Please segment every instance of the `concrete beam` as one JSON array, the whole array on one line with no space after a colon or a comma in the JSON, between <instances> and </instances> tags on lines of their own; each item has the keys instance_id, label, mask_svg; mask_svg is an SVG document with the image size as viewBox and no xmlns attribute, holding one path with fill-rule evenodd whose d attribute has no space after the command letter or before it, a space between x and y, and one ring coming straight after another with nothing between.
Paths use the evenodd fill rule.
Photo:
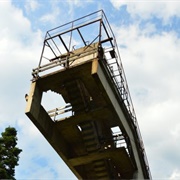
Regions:
<instances>
[{"instance_id":1,"label":"concrete beam","mask_svg":"<svg viewBox=\"0 0 180 180\"><path fill-rule=\"evenodd\" d=\"M129 162L130 164L130 160L124 147L116 149L110 149L98 152L93 153L78 157L70 159L69 158L69 163L74 166L78 166L80 165L92 163L94 161L96 161L104 159L113 159L117 160L116 157L121 157L121 159L125 164L125 162ZM123 160L126 159L126 161ZM131 165L132 167L132 164Z\"/></svg>"},{"instance_id":2,"label":"concrete beam","mask_svg":"<svg viewBox=\"0 0 180 180\"><path fill-rule=\"evenodd\" d=\"M144 175L141 163L142 163L141 160L142 157L139 156L139 150L137 144L136 144L138 140L136 139L132 131L134 131L128 122L130 120L126 118L126 116L123 111L112 89L112 84L109 83L107 77L106 77L102 67L99 62L95 61L93 61L92 70L92 75L101 86L104 90L108 96L109 100L110 100L112 105L113 105L115 111L119 117L120 122L118 122L122 125L126 132L130 140L130 141L133 151L134 156L138 171L137 172L136 179L143 179L145 178Z\"/></svg>"},{"instance_id":3,"label":"concrete beam","mask_svg":"<svg viewBox=\"0 0 180 180\"><path fill-rule=\"evenodd\" d=\"M65 140L61 135L54 123L49 116L45 110L41 105L42 92L38 86L37 82L33 82L31 85L30 91L28 97L27 105L26 108L25 113L31 120L40 131L47 140L55 150L61 157L66 163L69 167L74 173L77 177L81 178L81 177L73 167L68 162L68 158L70 158L71 154L71 149L68 144Z\"/></svg>"}]
</instances>

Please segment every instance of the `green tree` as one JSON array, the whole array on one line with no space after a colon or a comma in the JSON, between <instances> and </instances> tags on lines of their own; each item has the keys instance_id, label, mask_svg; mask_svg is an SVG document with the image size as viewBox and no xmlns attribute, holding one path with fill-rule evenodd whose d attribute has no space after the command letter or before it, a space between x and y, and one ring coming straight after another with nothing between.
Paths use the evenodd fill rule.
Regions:
<instances>
[{"instance_id":1,"label":"green tree","mask_svg":"<svg viewBox=\"0 0 180 180\"><path fill-rule=\"evenodd\" d=\"M16 148L17 142L17 132L15 128L11 127L7 127L4 132L1 133L2 137L0 137L0 179L16 179L14 178L15 174L15 166L18 166L19 156L22 150L17 147Z\"/></svg>"}]
</instances>

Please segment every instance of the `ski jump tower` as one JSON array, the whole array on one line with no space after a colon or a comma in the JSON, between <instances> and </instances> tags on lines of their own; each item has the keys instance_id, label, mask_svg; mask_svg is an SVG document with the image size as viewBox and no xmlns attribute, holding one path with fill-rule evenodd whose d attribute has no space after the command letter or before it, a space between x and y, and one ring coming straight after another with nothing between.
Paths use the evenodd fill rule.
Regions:
<instances>
[{"instance_id":1,"label":"ski jump tower","mask_svg":"<svg viewBox=\"0 0 180 180\"><path fill-rule=\"evenodd\" d=\"M32 72L33 78L29 94L27 99L26 114L40 131L55 150L76 176L79 179L151 179L150 172L143 144L127 84L115 38L111 28L103 11L101 10L83 17L71 22L48 31L45 36L43 48L39 64ZM60 97L62 97L65 104L61 107L54 107L54 109L46 110L41 103L43 93L53 91L59 99L59 104L61 105Z\"/></svg>"}]
</instances>

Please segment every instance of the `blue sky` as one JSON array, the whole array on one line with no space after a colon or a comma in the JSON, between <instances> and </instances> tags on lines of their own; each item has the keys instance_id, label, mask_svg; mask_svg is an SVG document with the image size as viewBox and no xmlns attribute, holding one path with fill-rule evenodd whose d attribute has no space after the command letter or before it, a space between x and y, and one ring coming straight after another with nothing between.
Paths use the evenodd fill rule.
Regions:
<instances>
[{"instance_id":1,"label":"blue sky","mask_svg":"<svg viewBox=\"0 0 180 180\"><path fill-rule=\"evenodd\" d=\"M12 1L6 0L0 0L0 80L1 84L0 93L0 132L9 125L18 128L18 146L24 150L20 156L19 166L16 169L16 179L76 179L64 163L28 118L24 115L25 105L24 95L30 90L31 69L37 67L42 49L43 41L46 31L53 28L98 10L103 9L108 19L115 34L130 90L138 121L146 150L153 179L180 179L180 121L179 123L180 91L180 73L179 69L180 65L180 1L151 0L147 1L105 0L100 1L92 0L88 0L84 1L80 0L16 0Z\"/></svg>"}]
</instances>

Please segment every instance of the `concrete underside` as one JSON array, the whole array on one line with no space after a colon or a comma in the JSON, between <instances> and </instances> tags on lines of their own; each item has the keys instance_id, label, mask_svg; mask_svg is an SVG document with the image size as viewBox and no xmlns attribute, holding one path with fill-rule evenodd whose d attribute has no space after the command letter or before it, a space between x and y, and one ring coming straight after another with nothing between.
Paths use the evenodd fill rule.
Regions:
<instances>
[{"instance_id":1,"label":"concrete underside","mask_svg":"<svg viewBox=\"0 0 180 180\"><path fill-rule=\"evenodd\" d=\"M98 58L85 63L79 64L70 68L57 71L39 78L39 79L32 83L26 109L26 114L41 132L55 150L77 177L79 179L114 179L111 175L114 172L114 178L121 179L129 179L133 178L142 179L144 178L139 157L137 148L133 134L124 110L124 106L121 100L117 98L114 94L111 82L111 80L107 81L107 75L98 61ZM56 122L52 121L48 114L41 104L41 101L43 92L52 91L61 95L67 103L71 103L73 109L73 104L71 94L74 91L67 91L67 87L74 86L74 81L81 82L79 83L85 90L84 96L86 107L82 110L76 112L76 108L74 104L75 115ZM99 137L109 137L112 141L112 135L111 128L116 126L120 127L121 131L129 137L133 152L134 158L130 157L125 147L116 147L114 142L106 140L103 144L99 139ZM93 150L89 148L87 143L92 143L88 138L88 140L84 139L90 137L88 133L94 131L90 138L95 138ZM107 145L111 145L111 148L103 148ZM82 130L77 127L81 126ZM100 171L96 171L99 167ZM91 98L91 100L85 100Z\"/></svg>"}]
</instances>

